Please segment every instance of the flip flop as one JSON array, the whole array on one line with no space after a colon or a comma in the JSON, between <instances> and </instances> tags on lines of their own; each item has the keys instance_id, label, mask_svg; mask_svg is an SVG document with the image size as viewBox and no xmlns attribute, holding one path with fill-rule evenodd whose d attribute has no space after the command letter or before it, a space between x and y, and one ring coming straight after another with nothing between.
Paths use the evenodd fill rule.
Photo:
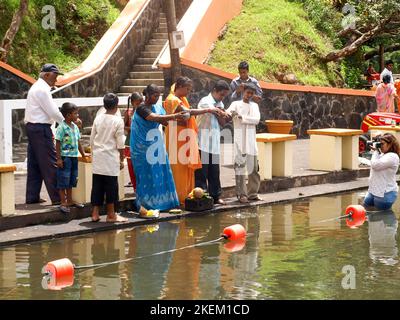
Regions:
<instances>
[{"instance_id":1,"label":"flip flop","mask_svg":"<svg viewBox=\"0 0 400 320\"><path fill-rule=\"evenodd\" d=\"M117 214L116 213L116 218L114 219L109 219L107 216L106 221L106 222L113 223L121 223L130 221L128 219L121 216Z\"/></svg>"}]
</instances>

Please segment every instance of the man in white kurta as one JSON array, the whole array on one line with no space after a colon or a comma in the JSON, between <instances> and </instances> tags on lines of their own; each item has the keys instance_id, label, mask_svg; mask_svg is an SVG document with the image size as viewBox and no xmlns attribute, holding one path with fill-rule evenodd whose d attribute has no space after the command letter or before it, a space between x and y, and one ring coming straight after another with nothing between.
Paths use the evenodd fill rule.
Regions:
<instances>
[{"instance_id":1,"label":"man in white kurta","mask_svg":"<svg viewBox=\"0 0 400 320\"><path fill-rule=\"evenodd\" d=\"M251 101L252 96L256 93L256 89L253 84L245 84L243 98L242 100L233 102L226 112L232 116L234 127L234 163L236 183L236 193L238 198L241 203L246 203L250 200L260 200L258 193L260 185L260 176L258 172L258 160L257 158L258 152L256 140L256 126L260 120L260 113L258 105ZM248 186L246 186L246 168L248 177Z\"/></svg>"}]
</instances>

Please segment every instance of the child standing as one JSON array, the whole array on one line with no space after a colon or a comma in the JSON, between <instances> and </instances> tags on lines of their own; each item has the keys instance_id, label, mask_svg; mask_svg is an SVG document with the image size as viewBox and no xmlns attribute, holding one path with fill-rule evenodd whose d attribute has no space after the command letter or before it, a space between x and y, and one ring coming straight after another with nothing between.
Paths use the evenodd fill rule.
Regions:
<instances>
[{"instance_id":1,"label":"child standing","mask_svg":"<svg viewBox=\"0 0 400 320\"><path fill-rule=\"evenodd\" d=\"M107 222L125 222L128 220L120 216L115 212L115 203L119 200L118 195L118 178L120 171L124 166L124 144L125 140L124 129L124 123L121 117L116 116L118 109L118 97L112 93L107 93L104 97L103 101L106 112L98 115L94 121L90 139L90 143L92 152L92 168L93 176L91 198L92 208L92 221L96 222L100 221L99 209L104 203L104 197L106 197Z\"/></svg>"},{"instance_id":2,"label":"child standing","mask_svg":"<svg viewBox=\"0 0 400 320\"><path fill-rule=\"evenodd\" d=\"M78 127L75 123L79 117L77 105L70 103L64 103L61 108L61 112L64 116L64 120L57 128L55 139L56 139L57 171L57 187L59 191L61 201L60 210L64 213L69 213L71 205L82 208L84 204L74 204L72 201L72 188L76 187L78 174L78 161L79 151L84 158L85 154L83 148L79 140L80 138L80 132Z\"/></svg>"},{"instance_id":3,"label":"child standing","mask_svg":"<svg viewBox=\"0 0 400 320\"><path fill-rule=\"evenodd\" d=\"M126 137L125 148L125 156L127 160L128 169L130 177L130 182L133 188L136 189L136 180L131 160L130 151L130 133L131 129L132 117L137 107L143 102L143 98L140 93L134 92L129 96L128 101L127 109L124 116L125 133ZM132 108L130 108L130 104L132 104Z\"/></svg>"},{"instance_id":4,"label":"child standing","mask_svg":"<svg viewBox=\"0 0 400 320\"><path fill-rule=\"evenodd\" d=\"M242 100L233 102L226 112L231 115L233 119L234 129L234 164L236 184L236 193L240 203L249 203L249 200L262 200L258 195L260 184L260 176L258 173L258 158L257 160L258 151L256 141L256 126L260 120L260 114L258 104L250 101L256 92L256 87L251 83L244 83L244 91ZM248 177L248 185L246 188L246 168Z\"/></svg>"}]
</instances>

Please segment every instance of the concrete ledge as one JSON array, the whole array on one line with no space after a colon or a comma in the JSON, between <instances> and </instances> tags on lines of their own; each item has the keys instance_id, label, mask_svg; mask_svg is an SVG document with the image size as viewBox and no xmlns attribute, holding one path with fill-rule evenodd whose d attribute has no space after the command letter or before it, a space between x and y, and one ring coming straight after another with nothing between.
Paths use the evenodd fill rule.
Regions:
<instances>
[{"instance_id":1,"label":"concrete ledge","mask_svg":"<svg viewBox=\"0 0 400 320\"><path fill-rule=\"evenodd\" d=\"M356 190L365 189L368 185L368 178L362 178L358 180L340 184L326 184L318 187L312 186L301 187L275 193L265 194L261 194L262 201L252 202L247 205L238 203L235 198L227 199L227 205L223 206L217 206L212 210L198 213L192 212L185 212L179 215L174 215L166 213L162 213L159 219L142 219L130 213L122 214L129 219L129 223L117 224L102 222L92 223L89 218L72 220L68 222L53 224L27 227L0 232L0 247L36 241L40 241L71 236L76 236L101 231L131 228L136 226L154 224L159 222L173 220L195 216L202 216L212 214L216 214L230 210L241 209L250 209L262 205L268 205L296 201L312 197L330 194L336 194ZM133 200L127 200L122 203L127 209ZM89 211L89 206L85 209L81 209L84 216ZM61 217L60 215L53 212L53 216ZM338 216L344 213L338 212Z\"/></svg>"},{"instance_id":2,"label":"concrete ledge","mask_svg":"<svg viewBox=\"0 0 400 320\"><path fill-rule=\"evenodd\" d=\"M369 177L369 168L357 170L347 170L323 173L319 172L314 175L286 177L275 177L270 180L265 180L261 182L260 193L268 196L277 192L294 188L298 188L316 185L337 184L354 181L359 178ZM21 228L38 225L42 225L58 223L66 223L72 220L77 220L91 217L91 204L82 209L72 208L70 214L66 215L62 214L56 206L45 207L37 205L35 209L26 214L20 215L12 215L5 217L0 217L0 232L7 230ZM127 194L125 200L121 201L119 211L134 211L133 202L134 198L132 194ZM223 198L232 198L231 202L235 200L235 186L223 188ZM237 206L224 206L221 211L224 211L236 208ZM185 213L184 216L199 215L199 213ZM24 209L25 205L17 205L16 209ZM217 208L210 212L215 212L221 209ZM168 218L172 215L166 214ZM144 224L149 223L147 219ZM241 204L239 207L244 207Z\"/></svg>"}]
</instances>

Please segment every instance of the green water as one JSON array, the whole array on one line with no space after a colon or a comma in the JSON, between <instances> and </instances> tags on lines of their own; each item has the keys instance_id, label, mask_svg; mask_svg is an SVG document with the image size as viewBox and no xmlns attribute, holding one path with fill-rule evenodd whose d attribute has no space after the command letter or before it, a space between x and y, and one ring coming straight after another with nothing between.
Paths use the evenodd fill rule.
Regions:
<instances>
[{"instance_id":1,"label":"green water","mask_svg":"<svg viewBox=\"0 0 400 320\"><path fill-rule=\"evenodd\" d=\"M336 196L315 198L290 204L269 206L193 218L124 230L104 232L82 236L15 246L0 249L0 300L5 299L350 299L400 299L400 291L397 230L398 204L394 206L394 213L375 214L359 228L349 229L344 221L319 222L340 215L348 205L358 203L365 193L359 192ZM216 239L224 228L235 223L244 225L249 234L244 248L234 253L224 241L94 269L77 271L72 286L56 291L43 289L41 269L49 261L67 257L78 266L147 255ZM351 280L345 279L344 268L352 268ZM350 286L356 289L344 289Z\"/></svg>"}]
</instances>

